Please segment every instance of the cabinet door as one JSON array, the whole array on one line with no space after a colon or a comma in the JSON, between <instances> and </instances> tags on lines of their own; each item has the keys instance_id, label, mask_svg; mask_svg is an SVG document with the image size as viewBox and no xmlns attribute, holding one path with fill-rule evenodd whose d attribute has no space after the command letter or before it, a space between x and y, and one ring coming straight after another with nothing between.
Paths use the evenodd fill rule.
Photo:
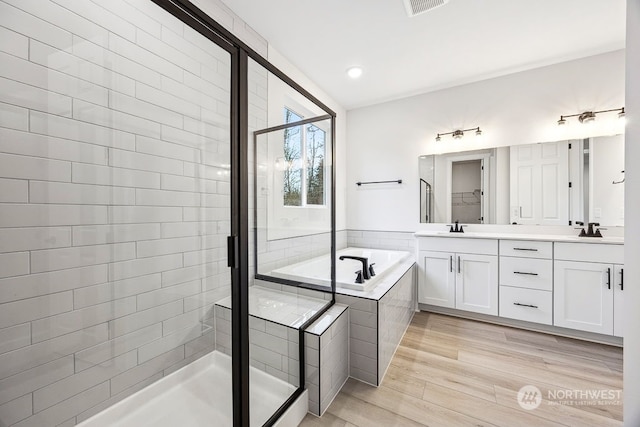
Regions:
<instances>
[{"instance_id":1,"label":"cabinet door","mask_svg":"<svg viewBox=\"0 0 640 427\"><path fill-rule=\"evenodd\" d=\"M605 264L567 261L556 261L554 267L554 325L564 327L609 335L613 334L613 305L614 269L612 264Z\"/></svg>"},{"instance_id":2,"label":"cabinet door","mask_svg":"<svg viewBox=\"0 0 640 427\"><path fill-rule=\"evenodd\" d=\"M614 284L614 308L613 306L614 314L614 336L623 337L624 329L624 269L624 265L614 265L614 279L612 280Z\"/></svg>"},{"instance_id":3,"label":"cabinet door","mask_svg":"<svg viewBox=\"0 0 640 427\"><path fill-rule=\"evenodd\" d=\"M492 315L498 315L498 265L497 256L484 255L456 254L456 308L463 310Z\"/></svg>"},{"instance_id":4,"label":"cabinet door","mask_svg":"<svg viewBox=\"0 0 640 427\"><path fill-rule=\"evenodd\" d=\"M419 258L420 267L419 271L418 292L418 302L420 303L452 308L455 308L455 290L454 253L427 251L419 251Z\"/></svg>"}]
</instances>

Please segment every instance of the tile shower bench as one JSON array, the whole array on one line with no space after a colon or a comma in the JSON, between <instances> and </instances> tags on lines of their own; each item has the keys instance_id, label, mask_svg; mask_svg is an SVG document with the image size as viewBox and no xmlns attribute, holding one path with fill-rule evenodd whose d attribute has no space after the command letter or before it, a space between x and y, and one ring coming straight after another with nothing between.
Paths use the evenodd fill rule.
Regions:
<instances>
[{"instance_id":1,"label":"tile shower bench","mask_svg":"<svg viewBox=\"0 0 640 427\"><path fill-rule=\"evenodd\" d=\"M249 316L250 364L254 367L297 387L299 386L299 328L327 304L327 300L309 296L310 292L303 290L299 293L258 286L252 286L249 299ZM305 330L305 384L309 394L309 412L320 416L337 394L348 377L349 373L348 359L349 313L348 307L342 304L335 304ZM215 303L216 350L231 355L230 296Z\"/></svg>"},{"instance_id":2,"label":"tile shower bench","mask_svg":"<svg viewBox=\"0 0 640 427\"><path fill-rule=\"evenodd\" d=\"M409 256L380 278L375 288L366 292L341 288L336 289L336 304L305 330L305 357L306 387L309 392L309 412L321 416L349 376L376 386L380 385L393 355L413 316L416 306L415 288L416 284L414 257ZM299 383L299 327L325 306L330 295L324 294L322 299L310 296L320 293L256 280L258 284L251 288L249 305L250 349L250 362L252 366L297 387ZM231 314L229 297L215 303L216 350L230 355Z\"/></svg>"}]
</instances>

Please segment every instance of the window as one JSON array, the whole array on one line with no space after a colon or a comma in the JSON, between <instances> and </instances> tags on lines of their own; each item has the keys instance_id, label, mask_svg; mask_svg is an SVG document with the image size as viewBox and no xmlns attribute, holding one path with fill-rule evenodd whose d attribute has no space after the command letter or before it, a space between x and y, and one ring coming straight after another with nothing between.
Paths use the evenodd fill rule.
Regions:
<instances>
[{"instance_id":1,"label":"window","mask_svg":"<svg viewBox=\"0 0 640 427\"><path fill-rule=\"evenodd\" d=\"M283 188L284 200L284 206L325 205L325 185L324 172L326 148L326 132L313 124L306 124L285 129L283 149L285 164ZM285 117L285 123L294 123L304 118L286 107L284 111Z\"/></svg>"}]
</instances>

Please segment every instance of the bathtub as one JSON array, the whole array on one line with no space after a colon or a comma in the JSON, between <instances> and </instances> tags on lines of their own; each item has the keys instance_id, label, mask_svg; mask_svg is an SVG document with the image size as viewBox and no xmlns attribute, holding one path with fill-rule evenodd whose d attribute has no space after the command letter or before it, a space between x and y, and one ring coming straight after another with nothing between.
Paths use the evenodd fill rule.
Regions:
<instances>
[{"instance_id":1,"label":"bathtub","mask_svg":"<svg viewBox=\"0 0 640 427\"><path fill-rule=\"evenodd\" d=\"M348 248L337 251L336 256L336 287L364 291L368 291L374 288L380 279L399 262L410 256L410 252L374 249L354 248ZM323 286L331 287L331 262L330 255L328 254L316 258L272 270L270 275L274 277ZM356 271L362 270L362 262L350 259L338 260L343 255L366 257L369 264L374 263L375 276L361 284L355 283Z\"/></svg>"}]
</instances>

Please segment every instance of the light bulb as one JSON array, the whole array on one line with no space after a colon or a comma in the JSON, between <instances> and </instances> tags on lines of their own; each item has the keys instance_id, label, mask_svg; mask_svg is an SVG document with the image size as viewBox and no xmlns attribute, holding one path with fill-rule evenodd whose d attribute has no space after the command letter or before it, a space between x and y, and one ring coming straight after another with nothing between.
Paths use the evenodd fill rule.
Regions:
<instances>
[{"instance_id":1,"label":"light bulb","mask_svg":"<svg viewBox=\"0 0 640 427\"><path fill-rule=\"evenodd\" d=\"M359 78L362 75L363 71L361 67L355 66L348 69L347 68L347 73L350 78L355 79Z\"/></svg>"}]
</instances>

